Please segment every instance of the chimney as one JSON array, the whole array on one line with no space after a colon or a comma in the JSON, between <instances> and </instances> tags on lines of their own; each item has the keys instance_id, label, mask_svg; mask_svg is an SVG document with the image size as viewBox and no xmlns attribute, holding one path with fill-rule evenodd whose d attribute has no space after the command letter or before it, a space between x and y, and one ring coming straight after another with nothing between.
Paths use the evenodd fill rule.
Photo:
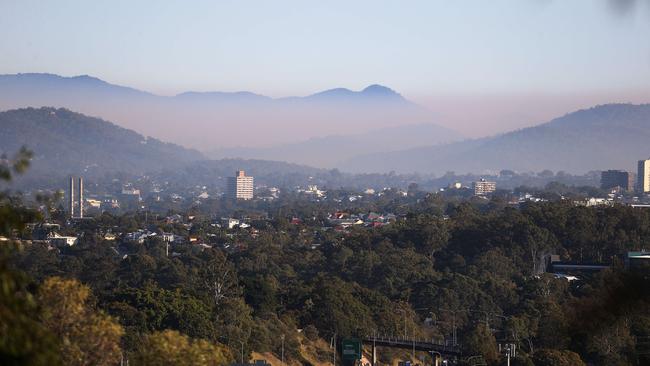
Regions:
<instances>
[{"instance_id":1,"label":"chimney","mask_svg":"<svg viewBox=\"0 0 650 366\"><path fill-rule=\"evenodd\" d=\"M74 177L71 176L69 180L69 210L70 218L74 218L75 214L75 209L74 188Z\"/></svg>"},{"instance_id":2,"label":"chimney","mask_svg":"<svg viewBox=\"0 0 650 366\"><path fill-rule=\"evenodd\" d=\"M78 182L79 196L78 194L79 200L79 218L83 218L84 209L83 186L83 179L84 178L80 177L78 178Z\"/></svg>"}]
</instances>

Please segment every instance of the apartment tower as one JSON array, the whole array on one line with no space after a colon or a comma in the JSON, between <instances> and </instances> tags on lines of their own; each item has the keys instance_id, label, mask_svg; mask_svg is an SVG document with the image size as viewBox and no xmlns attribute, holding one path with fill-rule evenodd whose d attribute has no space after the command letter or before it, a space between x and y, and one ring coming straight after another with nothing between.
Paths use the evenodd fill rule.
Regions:
<instances>
[{"instance_id":1,"label":"apartment tower","mask_svg":"<svg viewBox=\"0 0 650 366\"><path fill-rule=\"evenodd\" d=\"M241 171L237 171L235 177L228 177L227 192L228 197L235 199L242 200L249 200L253 198L254 194L254 178L251 176L247 176L243 170L239 170Z\"/></svg>"},{"instance_id":2,"label":"apartment tower","mask_svg":"<svg viewBox=\"0 0 650 366\"><path fill-rule=\"evenodd\" d=\"M606 190L618 188L628 191L633 191L635 187L636 183L635 174L630 172L618 170L608 170L601 172L601 188Z\"/></svg>"},{"instance_id":3,"label":"apartment tower","mask_svg":"<svg viewBox=\"0 0 650 366\"><path fill-rule=\"evenodd\" d=\"M639 160L638 162L637 185L637 189L639 193L650 193L650 159L647 160Z\"/></svg>"}]
</instances>

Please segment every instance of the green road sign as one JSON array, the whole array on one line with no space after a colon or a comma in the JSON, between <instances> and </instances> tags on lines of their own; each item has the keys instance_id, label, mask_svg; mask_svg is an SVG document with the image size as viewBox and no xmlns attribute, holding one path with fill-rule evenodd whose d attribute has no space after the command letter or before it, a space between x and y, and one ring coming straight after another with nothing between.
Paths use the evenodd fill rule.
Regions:
<instances>
[{"instance_id":1,"label":"green road sign","mask_svg":"<svg viewBox=\"0 0 650 366\"><path fill-rule=\"evenodd\" d=\"M344 361L349 361L360 360L362 356L362 342L358 339L343 339L341 343L341 356Z\"/></svg>"}]
</instances>

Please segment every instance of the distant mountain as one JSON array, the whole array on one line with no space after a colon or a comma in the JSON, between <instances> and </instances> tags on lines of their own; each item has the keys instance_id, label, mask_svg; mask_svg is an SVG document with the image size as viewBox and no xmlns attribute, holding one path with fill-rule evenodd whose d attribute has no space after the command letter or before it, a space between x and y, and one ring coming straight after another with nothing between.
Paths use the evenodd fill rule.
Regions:
<instances>
[{"instance_id":1,"label":"distant mountain","mask_svg":"<svg viewBox=\"0 0 650 366\"><path fill-rule=\"evenodd\" d=\"M164 168L174 168L193 161L205 158L198 151L186 149L176 145L145 137L132 131L117 126L109 122L67 110L67 109L43 108L30 108L0 112L0 152L12 156L22 145L26 146L35 153L28 175L34 177L59 177L71 174L81 174L85 176L102 176L106 174L119 172L137 174L159 171Z\"/></svg>"},{"instance_id":2,"label":"distant mountain","mask_svg":"<svg viewBox=\"0 0 650 366\"><path fill-rule=\"evenodd\" d=\"M373 102L380 101L386 103L385 102L411 104L402 95L387 87L375 84L373 84L360 91L356 92L345 88L337 88L328 90L310 95L303 98L295 98L312 102L316 101L323 102L345 102L349 103L356 102Z\"/></svg>"},{"instance_id":3,"label":"distant mountain","mask_svg":"<svg viewBox=\"0 0 650 366\"><path fill-rule=\"evenodd\" d=\"M187 92L172 96L161 96L131 88L111 84L90 76L65 77L49 74L16 74L12 75L0 75L0 110L40 106L62 107L111 120L119 125L145 135L206 151L241 146L253 147L285 145L318 137L337 135L357 135L373 130L410 124L432 123L436 117L424 108L410 102L398 93L382 85L372 85L360 91L338 88L302 97L272 98L246 91L234 92Z\"/></svg>"},{"instance_id":4,"label":"distant mountain","mask_svg":"<svg viewBox=\"0 0 650 366\"><path fill-rule=\"evenodd\" d=\"M477 173L510 169L521 171L539 171L545 169L578 173L584 173L592 170L615 169L635 170L637 160L650 157L650 105L612 104L599 106L571 113L538 126L519 130L492 137L465 141L439 146L423 147L388 153L368 154L350 159L340 167L346 171L381 172L393 170L397 172L424 172L442 174L450 170L458 173L473 172Z\"/></svg>"},{"instance_id":5,"label":"distant mountain","mask_svg":"<svg viewBox=\"0 0 650 366\"><path fill-rule=\"evenodd\" d=\"M350 135L341 135L313 138L302 142L266 148L241 148L219 149L207 153L210 157L218 159L225 158L268 159L309 165L324 168L334 168L351 157L366 154L395 151L415 147L446 143L461 140L461 136L456 132L434 124L419 124L373 130L362 134Z\"/></svg>"}]
</instances>

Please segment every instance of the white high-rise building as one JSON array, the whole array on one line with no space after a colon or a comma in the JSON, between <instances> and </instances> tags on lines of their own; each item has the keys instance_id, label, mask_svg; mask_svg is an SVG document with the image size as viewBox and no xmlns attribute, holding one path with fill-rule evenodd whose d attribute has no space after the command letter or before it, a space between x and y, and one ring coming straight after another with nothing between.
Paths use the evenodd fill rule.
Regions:
<instances>
[{"instance_id":1,"label":"white high-rise building","mask_svg":"<svg viewBox=\"0 0 650 366\"><path fill-rule=\"evenodd\" d=\"M650 193L650 159L646 160L638 160L637 186L637 190L641 193Z\"/></svg>"},{"instance_id":2,"label":"white high-rise building","mask_svg":"<svg viewBox=\"0 0 650 366\"><path fill-rule=\"evenodd\" d=\"M235 177L228 177L227 193L228 197L236 199L248 200L253 199L254 195L254 178L251 176L246 176L244 170L240 171L237 171Z\"/></svg>"}]
</instances>

